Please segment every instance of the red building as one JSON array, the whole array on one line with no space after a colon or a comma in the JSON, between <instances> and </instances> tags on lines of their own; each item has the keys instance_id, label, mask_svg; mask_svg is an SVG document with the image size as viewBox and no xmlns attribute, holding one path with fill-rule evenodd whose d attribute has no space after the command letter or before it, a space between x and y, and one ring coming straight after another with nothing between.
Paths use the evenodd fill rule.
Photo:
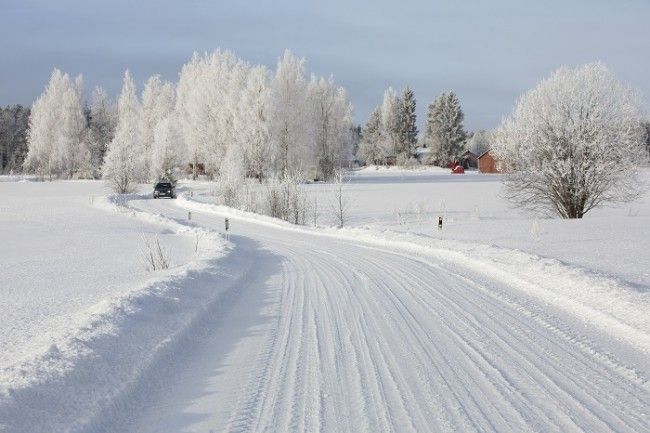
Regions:
<instances>
[{"instance_id":1,"label":"red building","mask_svg":"<svg viewBox=\"0 0 650 433\"><path fill-rule=\"evenodd\" d=\"M500 163L494 156L491 151L487 151L482 154L478 157L478 166L479 172L484 173L498 173L502 172L502 168Z\"/></svg>"}]
</instances>

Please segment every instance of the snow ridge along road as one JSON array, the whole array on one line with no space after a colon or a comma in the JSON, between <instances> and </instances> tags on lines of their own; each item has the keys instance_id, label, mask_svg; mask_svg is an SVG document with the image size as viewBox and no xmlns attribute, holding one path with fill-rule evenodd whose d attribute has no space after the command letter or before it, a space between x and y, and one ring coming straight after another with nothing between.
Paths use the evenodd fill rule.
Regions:
<instances>
[{"instance_id":1,"label":"snow ridge along road","mask_svg":"<svg viewBox=\"0 0 650 433\"><path fill-rule=\"evenodd\" d=\"M343 431L372 432L481 431L634 432L647 431L650 399L647 354L623 342L614 346L600 331L578 326L575 320L494 278L452 262L439 262L398 249L394 250L291 230L231 216L232 241L240 259L254 264L234 284L227 299L215 309L208 309L197 329L177 351L159 362L151 375L144 377L122 407L135 409L112 412L101 431L173 432ZM144 200L130 202L140 210L179 219L188 212L172 201ZM212 230L223 229L223 215L194 209L192 222Z\"/></svg>"}]
</instances>

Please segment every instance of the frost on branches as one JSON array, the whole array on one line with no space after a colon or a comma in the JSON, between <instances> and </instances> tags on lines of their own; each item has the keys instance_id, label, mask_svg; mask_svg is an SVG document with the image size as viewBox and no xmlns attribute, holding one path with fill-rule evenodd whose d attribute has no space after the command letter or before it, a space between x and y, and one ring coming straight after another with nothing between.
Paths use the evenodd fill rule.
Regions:
<instances>
[{"instance_id":1,"label":"frost on branches","mask_svg":"<svg viewBox=\"0 0 650 433\"><path fill-rule=\"evenodd\" d=\"M141 110L135 90L135 86L128 69L125 74L121 93L118 102L118 121L114 138L108 145L103 167L103 176L111 185L114 190L119 193L125 193L130 192L141 175L139 162L142 155L138 131Z\"/></svg>"},{"instance_id":2,"label":"frost on branches","mask_svg":"<svg viewBox=\"0 0 650 433\"><path fill-rule=\"evenodd\" d=\"M464 114L461 108L460 101L454 92L445 92L436 98L428 107L425 142L431 149L431 162L443 167L445 167L459 155L463 149L466 138L466 133L463 126Z\"/></svg>"},{"instance_id":3,"label":"frost on branches","mask_svg":"<svg viewBox=\"0 0 650 433\"><path fill-rule=\"evenodd\" d=\"M505 184L507 197L519 206L567 218L581 218L590 210L602 204L629 201L636 197L639 189L636 174L635 164L643 151L643 134L641 129L640 102L636 94L618 81L605 65L597 62L572 69L561 68L520 98L510 116L505 119L497 133L494 150L508 172Z\"/></svg>"},{"instance_id":4,"label":"frost on branches","mask_svg":"<svg viewBox=\"0 0 650 433\"><path fill-rule=\"evenodd\" d=\"M279 58L274 74L263 66L253 66L228 51L218 50L203 55L195 54L181 70L178 83L165 82L157 74L149 78L139 100L131 74L126 72L116 111L101 87L94 92L90 109L85 114L80 77L73 84L67 75L55 69L47 89L35 104L30 120L29 154L24 166L45 176L94 176L100 171L116 192L128 192L138 183L164 179L174 180L189 168L194 179L201 173L235 186L241 185L246 177L254 177L261 183L266 179L306 172L325 179L351 158L352 107L344 89L330 79L313 76L309 83L305 78L305 60L287 51Z\"/></svg>"},{"instance_id":5,"label":"frost on branches","mask_svg":"<svg viewBox=\"0 0 650 433\"><path fill-rule=\"evenodd\" d=\"M314 145L313 153L317 164L318 178L323 179L329 179L333 177L336 169L342 165L342 158L351 154L352 107L348 100L345 89L336 85L332 76L328 79L312 76L308 87L310 123L313 129Z\"/></svg>"},{"instance_id":6,"label":"frost on branches","mask_svg":"<svg viewBox=\"0 0 650 433\"><path fill-rule=\"evenodd\" d=\"M50 81L45 91L33 105L29 121L28 144L28 152L24 164L25 170L37 172L42 178L46 176L51 180L53 176L61 176L70 178L88 169L90 158L90 153L84 139L86 123L83 108L80 75L74 84L67 75L56 69L52 73Z\"/></svg>"}]
</instances>

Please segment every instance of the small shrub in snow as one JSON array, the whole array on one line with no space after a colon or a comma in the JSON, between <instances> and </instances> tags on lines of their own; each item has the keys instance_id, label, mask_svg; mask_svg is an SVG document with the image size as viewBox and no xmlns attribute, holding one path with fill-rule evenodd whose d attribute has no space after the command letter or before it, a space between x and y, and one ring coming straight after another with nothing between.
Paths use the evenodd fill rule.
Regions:
<instances>
[{"instance_id":1,"label":"small shrub in snow","mask_svg":"<svg viewBox=\"0 0 650 433\"><path fill-rule=\"evenodd\" d=\"M300 174L284 175L280 180L271 180L267 182L266 193L266 211L267 215L285 220L292 223L304 225L306 222L306 218L308 207L306 194L301 187L302 183L302 177Z\"/></svg>"},{"instance_id":2,"label":"small shrub in snow","mask_svg":"<svg viewBox=\"0 0 650 433\"><path fill-rule=\"evenodd\" d=\"M344 188L344 178L342 170L338 170L335 175L334 182L334 187L332 201L332 210L334 214L334 218L339 228L343 228L349 216L350 208L350 200L345 196L343 186Z\"/></svg>"},{"instance_id":3,"label":"small shrub in snow","mask_svg":"<svg viewBox=\"0 0 650 433\"><path fill-rule=\"evenodd\" d=\"M153 240L144 236L142 238L142 245L141 254L145 267L148 271L152 271L168 269L170 266L169 251L162 246L158 237L156 236ZM198 248L198 237L197 239L197 250Z\"/></svg>"},{"instance_id":4,"label":"small shrub in snow","mask_svg":"<svg viewBox=\"0 0 650 433\"><path fill-rule=\"evenodd\" d=\"M419 161L415 158L405 153L401 153L403 154L399 154L397 158L396 163L399 167L401 167L409 169L413 169L419 167L420 165Z\"/></svg>"}]
</instances>

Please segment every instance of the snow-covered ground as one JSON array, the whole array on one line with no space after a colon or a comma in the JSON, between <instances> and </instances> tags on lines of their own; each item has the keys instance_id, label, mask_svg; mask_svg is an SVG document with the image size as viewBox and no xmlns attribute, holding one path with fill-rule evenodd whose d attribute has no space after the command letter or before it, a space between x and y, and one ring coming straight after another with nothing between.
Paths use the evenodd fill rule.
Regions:
<instances>
[{"instance_id":1,"label":"snow-covered ground","mask_svg":"<svg viewBox=\"0 0 650 433\"><path fill-rule=\"evenodd\" d=\"M637 286L639 291L647 291L650 286L650 269L642 264L650 263L650 193L635 202L617 207L601 208L591 211L583 220L564 220L556 218L541 218L517 209L501 197L501 176L469 172L464 175L451 175L448 170L435 168L413 171L366 168L351 175L346 190L351 203L350 226L413 233L437 239L462 241L522 250L542 257L553 258L622 280ZM307 186L311 194L317 196L323 216L319 221L324 224L333 224L329 203L332 195L330 185L316 184ZM650 169L642 169L640 180L650 187ZM439 215L444 217L443 231L439 231L437 225Z\"/></svg>"},{"instance_id":2,"label":"snow-covered ground","mask_svg":"<svg viewBox=\"0 0 650 433\"><path fill-rule=\"evenodd\" d=\"M195 261L212 257L224 248L215 236L201 229L192 229L159 216L135 213L125 208L123 201L108 197L109 191L101 182L70 181L66 182L0 182L1 209L0 218L0 330L0 401L10 406L0 405L0 431L16 429L16 418L6 420L8 407L16 410L16 403L5 400L11 395L21 400L22 405L42 404L33 394L64 393L64 383L74 394L74 385L67 376L74 376L76 370L97 368L97 375L103 372L93 362L107 342L119 343L125 334L138 332L138 326L126 323L139 315L151 314L147 309L160 309L159 295L168 296L173 289L173 281L202 267ZM168 270L153 273L147 270L143 257L144 239L156 240L167 250L171 265ZM160 325L162 335L151 334L132 355L139 355L141 349L169 338L173 327ZM97 376L97 389L110 393L116 384L114 380ZM47 383L58 383L61 389L41 389ZM111 348L127 358L126 349ZM115 365L111 374L119 375L120 365ZM66 401L70 410L78 409L72 401ZM57 418L56 410L52 409L52 426ZM96 401L84 397L91 406ZM179 320L188 318L179 313Z\"/></svg>"},{"instance_id":3,"label":"snow-covered ground","mask_svg":"<svg viewBox=\"0 0 650 433\"><path fill-rule=\"evenodd\" d=\"M650 361L650 279L643 264L650 263L650 198L620 208L597 210L581 221L537 219L512 209L499 197L500 177L479 174L455 175L436 169L417 172L364 169L351 174L344 193L351 205L348 229L306 228L214 205L209 183L185 182L179 200L153 200L142 194L116 200L98 182L0 183L0 195L4 197L0 234L10 246L1 253L2 329L13 330L2 335L0 431L175 432L234 431L643 431L648 425ZM139 259L142 232L157 233L173 252L176 267L162 274L146 273ZM311 203L318 203L317 225L332 225L332 185L306 184ZM230 244L217 237L227 216L232 220ZM197 234L205 238L201 254L193 252ZM442 232L436 227L438 215L446 217Z\"/></svg>"}]
</instances>

